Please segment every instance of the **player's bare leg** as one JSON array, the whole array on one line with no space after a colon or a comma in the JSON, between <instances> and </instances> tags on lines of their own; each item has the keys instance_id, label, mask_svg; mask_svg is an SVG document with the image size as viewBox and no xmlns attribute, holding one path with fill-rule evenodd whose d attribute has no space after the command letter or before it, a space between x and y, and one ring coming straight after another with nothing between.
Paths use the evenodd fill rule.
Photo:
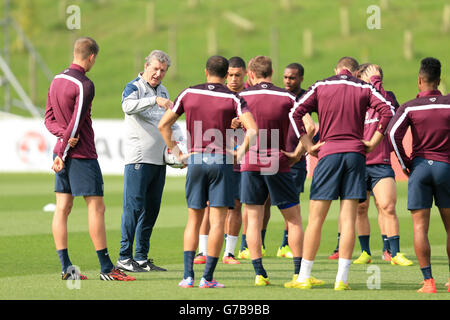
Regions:
<instances>
[{"instance_id":1,"label":"player's bare leg","mask_svg":"<svg viewBox=\"0 0 450 320\"><path fill-rule=\"evenodd\" d=\"M85 199L88 209L89 233L95 249L99 250L103 249L107 247L106 234L105 223L104 219L105 207L103 197L99 196L86 196Z\"/></svg>"},{"instance_id":2,"label":"player's bare leg","mask_svg":"<svg viewBox=\"0 0 450 320\"><path fill-rule=\"evenodd\" d=\"M370 222L368 217L368 213L370 200L370 194L368 193L366 200L358 205L356 221L356 229L359 236L364 235L370 235Z\"/></svg>"},{"instance_id":3,"label":"player's bare leg","mask_svg":"<svg viewBox=\"0 0 450 320\"><path fill-rule=\"evenodd\" d=\"M414 247L419 264L420 267L422 268L430 265L430 256L431 252L430 245L428 237L429 224L430 218L430 209L420 209L418 210L412 210L411 214L413 222L414 238Z\"/></svg>"},{"instance_id":4,"label":"player's bare leg","mask_svg":"<svg viewBox=\"0 0 450 320\"><path fill-rule=\"evenodd\" d=\"M262 243L261 236L261 232L263 224L264 210L264 205L247 205L247 233L246 232L247 240L247 244L250 252L250 256L252 260L257 259L262 257L261 247Z\"/></svg>"},{"instance_id":5,"label":"player's bare leg","mask_svg":"<svg viewBox=\"0 0 450 320\"><path fill-rule=\"evenodd\" d=\"M340 246L340 258L351 259L354 247L355 239L355 226L356 216L357 212L358 200L352 199L343 199L341 201L340 224L341 231Z\"/></svg>"},{"instance_id":6,"label":"player's bare leg","mask_svg":"<svg viewBox=\"0 0 450 320\"><path fill-rule=\"evenodd\" d=\"M439 210L441 217L442 221L443 221L447 236L447 243L446 248L448 259L449 265L450 267L450 208L439 208ZM449 276L449 283L448 281L447 283L449 293L450 291L450 278Z\"/></svg>"},{"instance_id":7,"label":"player's bare leg","mask_svg":"<svg viewBox=\"0 0 450 320\"><path fill-rule=\"evenodd\" d=\"M204 210L203 219L201 223L198 238L199 236L198 249L198 253L194 260L195 265L196 264L202 264L206 263L207 247L208 237L210 228L209 215L209 202Z\"/></svg>"},{"instance_id":8,"label":"player's bare leg","mask_svg":"<svg viewBox=\"0 0 450 320\"><path fill-rule=\"evenodd\" d=\"M370 223L368 215L370 199L370 194L371 193L367 192L366 200L363 202L358 204L356 220L356 228L361 248L361 255L357 259L352 262L358 264L366 264L371 263L372 259L371 258L371 253L369 240L370 238Z\"/></svg>"},{"instance_id":9,"label":"player's bare leg","mask_svg":"<svg viewBox=\"0 0 450 320\"><path fill-rule=\"evenodd\" d=\"M414 263L405 257L405 256L400 250L400 244L399 223L395 208L397 199L395 180L390 177L380 180L375 186L373 191L380 214L384 217L382 219L389 245L392 256L391 264L403 266L410 266Z\"/></svg>"},{"instance_id":10,"label":"player's bare leg","mask_svg":"<svg viewBox=\"0 0 450 320\"><path fill-rule=\"evenodd\" d=\"M210 207L209 211L210 229L208 238L207 249L207 255L204 273L198 287L202 288L223 287L225 286L214 280L213 276L219 257L222 247L224 239L224 232L226 215L228 208L226 207Z\"/></svg>"},{"instance_id":11,"label":"player's bare leg","mask_svg":"<svg viewBox=\"0 0 450 320\"><path fill-rule=\"evenodd\" d=\"M198 237L203 218L204 218L205 209L196 209L188 208L188 220L185 228L184 235L184 241L183 243L184 251L196 251L198 244Z\"/></svg>"},{"instance_id":12,"label":"player's bare leg","mask_svg":"<svg viewBox=\"0 0 450 320\"><path fill-rule=\"evenodd\" d=\"M243 204L242 215L242 230L241 241L241 245L238 256L239 259L249 259L249 255L248 246L246 239L247 234L248 218L247 209L247 205Z\"/></svg>"},{"instance_id":13,"label":"player's bare leg","mask_svg":"<svg viewBox=\"0 0 450 320\"><path fill-rule=\"evenodd\" d=\"M209 214L210 225L210 229L207 248L208 256L219 257L222 247L224 239L224 234L225 222L227 207L210 207Z\"/></svg>"},{"instance_id":14,"label":"player's bare leg","mask_svg":"<svg viewBox=\"0 0 450 320\"><path fill-rule=\"evenodd\" d=\"M261 232L261 240L263 248L262 249L262 254L264 257L265 253L265 236L267 228L271 215L271 206L270 195L269 195L264 205L264 214Z\"/></svg>"},{"instance_id":15,"label":"player's bare leg","mask_svg":"<svg viewBox=\"0 0 450 320\"><path fill-rule=\"evenodd\" d=\"M269 279L267 274L263 266L262 261L262 240L261 231L263 226L264 214L264 205L250 205L246 204L248 217L247 234L247 243L251 258L253 267L256 275L255 282L255 286L264 286L269 284Z\"/></svg>"},{"instance_id":16,"label":"player's bare leg","mask_svg":"<svg viewBox=\"0 0 450 320\"><path fill-rule=\"evenodd\" d=\"M308 223L304 234L303 249L303 257L300 270L299 275L296 281L300 284L295 286L302 289L308 289L312 287L311 277L311 273L315 257L320 246L322 226L329 210L331 204L331 200L310 200L310 205ZM291 232L289 228L289 237Z\"/></svg>"},{"instance_id":17,"label":"player's bare leg","mask_svg":"<svg viewBox=\"0 0 450 320\"><path fill-rule=\"evenodd\" d=\"M376 200L378 207L383 218L383 223L385 230L383 230L388 237L399 235L399 223L395 208L397 199L396 188L394 179L389 177L380 180L375 186L373 190Z\"/></svg>"},{"instance_id":18,"label":"player's bare leg","mask_svg":"<svg viewBox=\"0 0 450 320\"><path fill-rule=\"evenodd\" d=\"M282 209L281 212L285 220L285 224L286 224L289 231L288 236L288 241L292 252L294 257L302 257L303 250L304 230L303 232L302 220L300 212L300 207L297 205L286 209Z\"/></svg>"},{"instance_id":19,"label":"player's bare leg","mask_svg":"<svg viewBox=\"0 0 450 320\"><path fill-rule=\"evenodd\" d=\"M340 221L341 231L339 255L338 266L338 270L335 283L335 290L347 290L351 288L348 285L348 275L351 262L352 253L354 248L355 238L355 224L359 199L341 199Z\"/></svg>"},{"instance_id":20,"label":"player's bare leg","mask_svg":"<svg viewBox=\"0 0 450 320\"><path fill-rule=\"evenodd\" d=\"M239 199L235 199L235 205L233 209L228 209L225 224L225 232L226 236L223 263L230 264L240 264L240 262L234 258L234 254L240 231L242 223L242 215L241 204Z\"/></svg>"},{"instance_id":21,"label":"player's bare leg","mask_svg":"<svg viewBox=\"0 0 450 320\"><path fill-rule=\"evenodd\" d=\"M56 206L52 222L52 229L56 250L67 249L67 225L68 217L71 211L73 205L73 201L74 197L70 194L66 193L60 193L56 192Z\"/></svg>"},{"instance_id":22,"label":"player's bare leg","mask_svg":"<svg viewBox=\"0 0 450 320\"><path fill-rule=\"evenodd\" d=\"M308 223L304 234L303 255L303 260L314 261L316 255L320 244L322 227L327 214L331 204L331 200L310 200L310 205ZM342 225L341 228L342 231Z\"/></svg>"},{"instance_id":23,"label":"player's bare leg","mask_svg":"<svg viewBox=\"0 0 450 320\"><path fill-rule=\"evenodd\" d=\"M427 208L425 209L411 210L411 214L413 222L414 240L414 247L421 271L424 277L424 283L423 287L418 290L418 292L436 292L435 282L432 276L431 265L431 249L428 236L431 208Z\"/></svg>"},{"instance_id":24,"label":"player's bare leg","mask_svg":"<svg viewBox=\"0 0 450 320\"><path fill-rule=\"evenodd\" d=\"M122 281L133 281L137 279L127 275L120 270L114 267L109 256L107 246L105 222L104 218L105 208L104 200L102 196L85 196L84 198L88 208L88 217L89 233L98 257L101 268L100 279L109 281L113 280Z\"/></svg>"},{"instance_id":25,"label":"player's bare leg","mask_svg":"<svg viewBox=\"0 0 450 320\"><path fill-rule=\"evenodd\" d=\"M204 209L204 211L203 220L202 220L199 232L200 235L208 235L209 233L210 228L209 215L209 210L210 210L209 206Z\"/></svg>"},{"instance_id":26,"label":"player's bare leg","mask_svg":"<svg viewBox=\"0 0 450 320\"><path fill-rule=\"evenodd\" d=\"M229 209L227 213L226 225L225 230L228 235L238 236L242 225L242 205L238 199L235 199L235 206L233 209Z\"/></svg>"}]
</instances>

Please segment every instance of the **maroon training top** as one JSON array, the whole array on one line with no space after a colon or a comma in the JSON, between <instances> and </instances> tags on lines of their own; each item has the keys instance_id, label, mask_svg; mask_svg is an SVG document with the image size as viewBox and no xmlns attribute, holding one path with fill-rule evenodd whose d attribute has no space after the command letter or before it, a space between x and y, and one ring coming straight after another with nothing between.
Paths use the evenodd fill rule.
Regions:
<instances>
[{"instance_id":1,"label":"maroon training top","mask_svg":"<svg viewBox=\"0 0 450 320\"><path fill-rule=\"evenodd\" d=\"M246 102L237 94L224 85L219 83L206 83L190 87L182 91L175 100L172 110L179 115L185 113L188 138L189 143L188 148L188 152L210 152L214 153L225 154L229 151L233 150L235 130L230 128L232 119L248 111Z\"/></svg>"},{"instance_id":2,"label":"maroon training top","mask_svg":"<svg viewBox=\"0 0 450 320\"><path fill-rule=\"evenodd\" d=\"M46 105L45 118L45 125L50 132L58 138L53 151L64 161L68 155L71 158L97 159L97 155L94 140L94 132L92 127L91 114L91 106L95 93L94 83L86 76L84 68L76 64L72 64L66 69L55 77L50 86ZM74 148L69 148L68 139L79 135L79 140Z\"/></svg>"},{"instance_id":3,"label":"maroon training top","mask_svg":"<svg viewBox=\"0 0 450 320\"><path fill-rule=\"evenodd\" d=\"M440 161L450 163L450 95L442 96L441 92L437 90L433 90L418 93L417 98L403 104L398 110L389 127L389 137L401 165L404 170L406 168L411 169L412 160L416 157L421 157L430 160ZM412 152L409 158L406 154L402 144L402 140L409 126L411 128L412 140Z\"/></svg>"},{"instance_id":4,"label":"maroon training top","mask_svg":"<svg viewBox=\"0 0 450 320\"><path fill-rule=\"evenodd\" d=\"M385 137L374 150L366 155L366 165L381 164L391 164L390 155L392 148L388 137ZM369 108L366 113L366 117L364 127L364 140L370 140L370 139L377 129L380 117L377 111L374 109ZM396 111L398 109L399 105L393 92L389 91L385 91L382 85L381 77L377 76L373 76L370 80L371 84L382 94L384 98L390 102Z\"/></svg>"},{"instance_id":5,"label":"maroon training top","mask_svg":"<svg viewBox=\"0 0 450 320\"><path fill-rule=\"evenodd\" d=\"M298 137L306 133L302 119L306 113L317 112L319 121L320 141L325 142L318 152L319 160L328 155L336 153L355 152L365 155L365 147L361 141L364 137L364 123L366 111L368 107L375 109L380 115L377 131L384 134L388 124L394 113L393 105L383 97L372 85L352 76L349 71L344 70L339 74L316 82L295 105L289 115L294 129Z\"/></svg>"},{"instance_id":6,"label":"maroon training top","mask_svg":"<svg viewBox=\"0 0 450 320\"><path fill-rule=\"evenodd\" d=\"M280 152L280 150L286 150L286 146L289 124L289 119L288 115L295 102L295 98L291 93L268 82L262 82L244 90L240 94L245 100L257 123L259 132L257 142L245 155L244 163L241 164L241 171L257 171L270 173L283 172L289 172L290 168L288 160L285 155Z\"/></svg>"}]
</instances>

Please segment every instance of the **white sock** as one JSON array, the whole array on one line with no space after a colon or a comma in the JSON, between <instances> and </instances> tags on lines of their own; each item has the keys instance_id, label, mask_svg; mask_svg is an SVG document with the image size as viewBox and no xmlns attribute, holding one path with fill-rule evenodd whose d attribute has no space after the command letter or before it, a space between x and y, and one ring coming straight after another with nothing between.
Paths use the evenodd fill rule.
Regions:
<instances>
[{"instance_id":1,"label":"white sock","mask_svg":"<svg viewBox=\"0 0 450 320\"><path fill-rule=\"evenodd\" d=\"M225 249L224 254L225 256L230 255L228 254L234 255L235 248L238 240L238 236L235 236L227 235L225 242Z\"/></svg>"},{"instance_id":2,"label":"white sock","mask_svg":"<svg viewBox=\"0 0 450 320\"><path fill-rule=\"evenodd\" d=\"M199 243L198 250L199 248L199 253L201 253L206 256L207 254L207 249L208 235L199 235Z\"/></svg>"},{"instance_id":3,"label":"white sock","mask_svg":"<svg viewBox=\"0 0 450 320\"><path fill-rule=\"evenodd\" d=\"M297 279L297 282L303 282L307 279L311 277L311 272L313 265L314 261L310 261L305 259L302 259L300 271L299 275Z\"/></svg>"},{"instance_id":4,"label":"white sock","mask_svg":"<svg viewBox=\"0 0 450 320\"><path fill-rule=\"evenodd\" d=\"M338 263L338 270L336 278L336 283L339 283L337 282L342 281L347 284L348 280L348 274L351 263L351 260L349 259L339 258Z\"/></svg>"}]
</instances>

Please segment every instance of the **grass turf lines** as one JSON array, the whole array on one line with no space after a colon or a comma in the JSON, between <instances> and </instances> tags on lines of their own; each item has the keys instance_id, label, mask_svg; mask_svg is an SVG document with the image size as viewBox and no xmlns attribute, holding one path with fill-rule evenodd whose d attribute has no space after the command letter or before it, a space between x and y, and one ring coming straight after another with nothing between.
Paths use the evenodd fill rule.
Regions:
<instances>
[{"instance_id":1,"label":"grass turf lines","mask_svg":"<svg viewBox=\"0 0 450 320\"><path fill-rule=\"evenodd\" d=\"M337 261L326 259L336 245L338 202L333 203L323 229L321 245L313 269L312 275L327 282L324 286L304 291L296 289L284 289L283 284L292 278L293 270L292 259L276 258L276 251L281 242L284 224L278 209L272 206L272 214L266 234L267 256L262 260L272 283L267 287L254 287L254 270L249 260L243 260L241 265L224 265L219 260L214 277L227 286L223 289L201 290L197 287L184 289L177 286L183 275L183 233L187 215L184 193L184 177L167 178L160 214L151 238L150 253L156 264L167 268L169 272L155 272L132 274L139 280L131 283L99 281L99 264L87 230L87 211L83 198L76 198L73 210L69 218L69 253L73 264L79 266L83 274L88 276L89 280L82 281L79 289L69 289L66 281L60 280L60 265L55 249L51 232L52 213L41 210L48 203L54 203L53 174L0 174L0 253L2 269L0 276L0 299L60 299L137 300L141 299L156 300L257 300L362 299L403 300L418 299L449 300L450 296L444 284L448 279L449 272L445 248L445 235L438 211L433 207L429 234L432 247L432 267L437 286L438 294L419 294L415 292L422 278L412 246L412 224L410 215L406 208L406 183L398 183L398 198L397 209L400 222L400 248L415 264L410 267L393 266L381 260L381 238L372 199L369 215L372 229L371 244L373 263L369 265L351 265L349 279L352 291L334 292L333 287L337 269ZM123 176L104 176L105 186L106 219L108 247L113 263L117 260L120 243L120 226L122 200ZM300 197L304 228L307 224L308 203L310 180L306 179L306 193ZM373 265L380 278L380 290L367 288L374 274ZM194 265L197 286L203 272L203 265ZM360 247L357 239L353 259L360 255Z\"/></svg>"}]
</instances>

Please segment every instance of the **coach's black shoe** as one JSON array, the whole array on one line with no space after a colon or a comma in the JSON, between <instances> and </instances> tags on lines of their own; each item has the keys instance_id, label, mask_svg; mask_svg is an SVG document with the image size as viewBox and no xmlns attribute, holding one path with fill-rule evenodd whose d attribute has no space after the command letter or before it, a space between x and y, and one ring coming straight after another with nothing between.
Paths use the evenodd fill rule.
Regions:
<instances>
[{"instance_id":1,"label":"coach's black shoe","mask_svg":"<svg viewBox=\"0 0 450 320\"><path fill-rule=\"evenodd\" d=\"M139 264L140 267L146 271L166 271L168 270L161 267L156 266L153 262L153 259L148 259L147 261L142 264Z\"/></svg>"},{"instance_id":2,"label":"coach's black shoe","mask_svg":"<svg viewBox=\"0 0 450 320\"><path fill-rule=\"evenodd\" d=\"M145 272L146 270L140 267L140 266L134 259L130 258L129 259L123 260L118 260L116 266L119 269L124 271L133 272Z\"/></svg>"}]
</instances>

